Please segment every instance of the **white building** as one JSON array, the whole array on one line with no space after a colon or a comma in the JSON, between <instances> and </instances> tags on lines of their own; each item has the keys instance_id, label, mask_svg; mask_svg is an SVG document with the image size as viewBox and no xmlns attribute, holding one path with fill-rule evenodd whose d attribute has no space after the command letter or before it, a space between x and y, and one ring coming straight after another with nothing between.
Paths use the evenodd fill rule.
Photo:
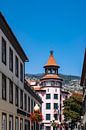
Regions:
<instances>
[{"instance_id":1,"label":"white building","mask_svg":"<svg viewBox=\"0 0 86 130\"><path fill-rule=\"evenodd\" d=\"M40 81L40 86L34 87L35 89L39 94L42 98L43 103L42 106L42 112L44 120L43 119L42 125L42 129L47 130L53 130L53 127L51 126L51 122L55 117L55 121L58 123L62 122L61 121L61 94L62 80L58 75L58 70L59 66L57 65L53 55L53 53L51 50L50 55L48 61L48 62L44 67L45 71L45 75L44 76Z\"/></svg>"},{"instance_id":2,"label":"white building","mask_svg":"<svg viewBox=\"0 0 86 130\"><path fill-rule=\"evenodd\" d=\"M36 94L24 80L25 68L25 62L29 60L28 59L26 55L20 45L18 41L11 30L2 14L0 12L0 130L38 130L39 128L38 123L37 125L35 124L31 125L30 117L30 113L32 112L35 105L35 104L39 104L40 108L41 107L42 101L40 97Z\"/></svg>"}]
</instances>

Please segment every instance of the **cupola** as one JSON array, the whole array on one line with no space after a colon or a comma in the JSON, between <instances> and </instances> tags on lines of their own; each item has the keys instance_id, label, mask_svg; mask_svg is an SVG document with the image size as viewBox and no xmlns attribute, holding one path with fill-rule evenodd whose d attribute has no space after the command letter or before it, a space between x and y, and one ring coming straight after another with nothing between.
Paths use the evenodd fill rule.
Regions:
<instances>
[{"instance_id":1,"label":"cupola","mask_svg":"<svg viewBox=\"0 0 86 130\"><path fill-rule=\"evenodd\" d=\"M40 79L41 83L41 86L61 86L62 79L59 77L58 72L59 65L57 65L57 64L54 57L53 52L54 51L50 51L50 56L49 56L47 64L44 65L45 73L45 75Z\"/></svg>"},{"instance_id":2,"label":"cupola","mask_svg":"<svg viewBox=\"0 0 86 130\"><path fill-rule=\"evenodd\" d=\"M50 54L47 64L44 65L45 70L45 74L58 74L58 69L59 67L56 62L53 54L53 51L51 49Z\"/></svg>"}]
</instances>

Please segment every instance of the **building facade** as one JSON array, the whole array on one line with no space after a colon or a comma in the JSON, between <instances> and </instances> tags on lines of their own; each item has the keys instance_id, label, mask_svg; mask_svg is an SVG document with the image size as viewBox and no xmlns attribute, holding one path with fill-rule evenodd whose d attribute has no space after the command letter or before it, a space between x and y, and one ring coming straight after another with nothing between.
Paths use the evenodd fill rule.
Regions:
<instances>
[{"instance_id":1,"label":"building facade","mask_svg":"<svg viewBox=\"0 0 86 130\"><path fill-rule=\"evenodd\" d=\"M80 85L83 86L83 113L84 111L83 120L84 130L86 130L86 50L85 48L85 52L83 65L81 78L81 82Z\"/></svg>"},{"instance_id":2,"label":"building facade","mask_svg":"<svg viewBox=\"0 0 86 130\"><path fill-rule=\"evenodd\" d=\"M20 45L6 21L2 14L0 12L0 130L37 130L39 129L36 124L31 124L30 117L30 113L32 112L35 105L35 104L39 104L40 108L41 107L42 101L40 97L33 91L27 83L24 78L25 72L25 62L29 60L28 59L26 55Z\"/></svg>"},{"instance_id":3,"label":"building facade","mask_svg":"<svg viewBox=\"0 0 86 130\"><path fill-rule=\"evenodd\" d=\"M59 76L58 74L58 70L59 66L57 65L53 55L53 51L51 51L50 54L47 64L44 66L45 72L44 76L40 79L40 85L36 86L34 86L34 88L38 93L42 99L43 103L42 104L42 111L43 117L42 126L41 126L43 130L51 130L55 129L51 126L51 121L56 120L54 121L58 123L56 124L61 123L61 92L62 84L62 80Z\"/></svg>"}]
</instances>

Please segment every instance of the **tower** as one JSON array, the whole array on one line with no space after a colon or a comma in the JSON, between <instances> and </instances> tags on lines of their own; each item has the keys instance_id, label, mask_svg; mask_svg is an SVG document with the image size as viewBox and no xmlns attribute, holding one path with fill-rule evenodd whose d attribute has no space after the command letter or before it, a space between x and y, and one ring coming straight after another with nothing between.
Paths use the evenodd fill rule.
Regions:
<instances>
[{"instance_id":1,"label":"tower","mask_svg":"<svg viewBox=\"0 0 86 130\"><path fill-rule=\"evenodd\" d=\"M40 83L41 81L40 86L40 92L39 92L41 97L42 97L43 104L42 105L42 113L44 117L43 123L44 125L44 130L53 130L53 127L51 126L51 122L54 118L55 120L57 123L57 124L61 122L61 95L62 79L59 77L58 70L60 67L56 62L53 54L53 51L50 51L50 54L47 64L44 65L45 73L43 77L41 78ZM45 94L42 94L42 90L43 92Z\"/></svg>"}]
</instances>

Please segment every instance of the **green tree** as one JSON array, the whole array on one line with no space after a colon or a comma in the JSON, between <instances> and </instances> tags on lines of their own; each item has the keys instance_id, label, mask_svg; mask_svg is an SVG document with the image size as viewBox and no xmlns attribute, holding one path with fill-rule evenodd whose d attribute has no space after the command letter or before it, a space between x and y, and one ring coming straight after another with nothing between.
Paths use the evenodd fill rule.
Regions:
<instances>
[{"instance_id":1,"label":"green tree","mask_svg":"<svg viewBox=\"0 0 86 130\"><path fill-rule=\"evenodd\" d=\"M70 119L75 122L81 119L79 118L81 117L83 112L82 105L82 98L83 98L82 94L78 93L73 93L69 98L64 101L64 108L63 113L66 121L70 120Z\"/></svg>"}]
</instances>

